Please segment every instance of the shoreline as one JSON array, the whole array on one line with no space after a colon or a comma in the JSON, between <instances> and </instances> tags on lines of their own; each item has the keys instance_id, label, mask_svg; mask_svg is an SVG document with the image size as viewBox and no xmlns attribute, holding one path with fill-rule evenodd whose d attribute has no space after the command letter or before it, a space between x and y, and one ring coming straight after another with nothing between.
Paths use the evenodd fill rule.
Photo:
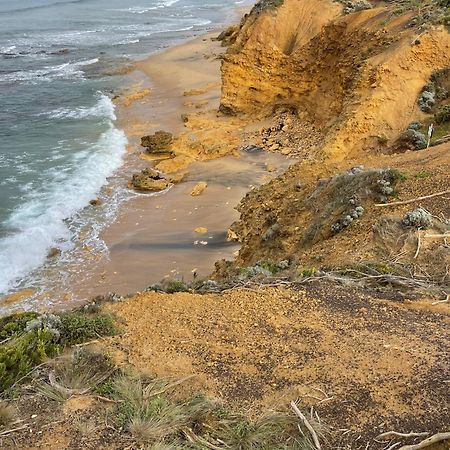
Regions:
<instances>
[{"instance_id":1,"label":"shoreline","mask_svg":"<svg viewBox=\"0 0 450 450\"><path fill-rule=\"evenodd\" d=\"M224 25L185 40L135 62L134 69L128 74L123 93L114 100L116 117L115 126L125 132L128 140L127 149L122 166L102 189L99 195L101 202L116 201L117 191L135 171L149 166L149 162L141 158L140 137L160 129L168 130L175 134L184 132L182 114L204 112L205 107L211 109L214 116L220 97L220 61L216 56L225 50L220 42L212 40L224 29L235 22L252 4L246 6L239 5ZM112 280L116 277L115 256L121 254L121 250L111 252L111 247L119 247L125 243L123 238L138 233L135 229L137 223L144 215L156 210L164 215L159 203L165 202L176 204L178 196L189 198L182 188L189 190L195 179L195 174L180 186L173 186L172 192L164 192L153 195L126 193L117 209L113 222L105 225L99 236L99 246L92 246L84 231L77 245L79 249L77 259L82 255L83 265L78 269L73 269L81 262L50 261L52 274L50 281L42 288L25 283L2 297L2 314L32 309L44 311L70 309L90 301L94 296L104 294L109 281L123 293L133 292L147 285L145 281L128 287L126 280L131 273L121 265L123 283ZM218 253L210 250L205 265L198 264L204 276L213 270L215 261L223 257L233 258L238 245L225 242L226 229L214 233L211 249L221 247ZM229 225L238 217L234 207L249 189L240 187L227 197L225 214L229 219ZM168 243L174 250L186 247L186 241L204 240L202 236L191 230L204 225L196 225L191 229L185 228L182 233L176 232L174 238L178 243ZM57 268L61 264L70 264L70 268L65 277L65 287L55 284ZM179 272L177 268L159 271L158 281L165 276ZM192 96L184 95L185 91L195 91L199 89L205 91ZM217 209L214 198L210 198L206 207ZM187 271L187 264L195 269L186 257L183 266ZM225 219L221 213L216 222L223 223ZM142 256L143 264L148 264L146 257ZM183 73L182 77L178 80L178 73ZM213 223L209 229L217 228ZM213 193L213 186L208 190ZM105 243L108 251L104 251ZM122 265L123 258L119 257Z\"/></svg>"},{"instance_id":2,"label":"shoreline","mask_svg":"<svg viewBox=\"0 0 450 450\"><path fill-rule=\"evenodd\" d=\"M233 259L240 246L234 242L228 242L226 238L228 228L239 216L235 207L249 190L280 174L292 161L276 153L240 154L233 153L205 159L194 154L189 159L188 175L182 183L174 185L166 191L140 194L122 205L115 221L102 232L101 236L109 250L108 259L100 263L91 279L77 292L86 293L86 298L105 293L105 286L122 295L142 290L150 284L169 277L180 278L190 281L194 275L206 276L213 271L215 262L221 259ZM225 49L220 42L213 40L219 33L214 31L169 48L136 64L135 78L140 80L136 91L117 99L118 126L125 131L128 138L129 165L138 170L156 165L158 161L147 160L140 144L140 137L160 129L171 132L177 137L198 132L197 123L188 129L182 119L183 115L190 114L213 122L212 131L222 125L217 115L220 99L221 77L219 56ZM208 188L199 196L191 197L190 192L198 182L207 182ZM139 96L140 89L151 89L147 96ZM194 230L203 229L201 233Z\"/></svg>"}]
</instances>

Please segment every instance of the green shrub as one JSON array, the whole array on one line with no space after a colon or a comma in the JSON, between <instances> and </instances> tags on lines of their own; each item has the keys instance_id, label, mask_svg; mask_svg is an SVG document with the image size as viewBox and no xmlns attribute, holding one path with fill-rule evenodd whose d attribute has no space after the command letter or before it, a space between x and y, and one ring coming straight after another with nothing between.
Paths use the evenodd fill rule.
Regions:
<instances>
[{"instance_id":1,"label":"green shrub","mask_svg":"<svg viewBox=\"0 0 450 450\"><path fill-rule=\"evenodd\" d=\"M180 280L170 280L165 288L165 292L170 294L178 292L186 292L190 291L188 286L184 281Z\"/></svg>"},{"instance_id":2,"label":"green shrub","mask_svg":"<svg viewBox=\"0 0 450 450\"><path fill-rule=\"evenodd\" d=\"M117 331L113 318L108 315L92 315L92 316L77 312L62 314L61 317L61 333L62 343L64 346L68 346L83 342L103 336L107 336L114 335Z\"/></svg>"},{"instance_id":3,"label":"green shrub","mask_svg":"<svg viewBox=\"0 0 450 450\"><path fill-rule=\"evenodd\" d=\"M10 338L15 335L22 333L25 329L27 322L37 317L39 315L34 312L24 312L1 318L0 319L0 341Z\"/></svg>"},{"instance_id":4,"label":"green shrub","mask_svg":"<svg viewBox=\"0 0 450 450\"><path fill-rule=\"evenodd\" d=\"M438 111L435 114L435 121L439 124L445 123L446 122L450 122L450 105L445 105L441 107L440 107Z\"/></svg>"},{"instance_id":5,"label":"green shrub","mask_svg":"<svg viewBox=\"0 0 450 450\"><path fill-rule=\"evenodd\" d=\"M271 261L262 261L257 265L263 269L267 270L273 274L273 275L277 273L279 270L279 266Z\"/></svg>"},{"instance_id":6,"label":"green shrub","mask_svg":"<svg viewBox=\"0 0 450 450\"><path fill-rule=\"evenodd\" d=\"M45 328L25 333L0 346L0 392L2 392L13 384L20 378L29 373L34 367L42 362L45 358L55 356L59 351L59 346L54 342L55 335Z\"/></svg>"},{"instance_id":7,"label":"green shrub","mask_svg":"<svg viewBox=\"0 0 450 450\"><path fill-rule=\"evenodd\" d=\"M35 313L26 313L1 319L1 330L4 336L8 336L7 341L0 345L0 393L12 386L16 381L25 376L36 366L43 362L47 358L51 358L57 355L66 347L103 336L116 334L117 330L112 317L105 315L88 315L77 312L63 313L59 316L47 315L40 316Z\"/></svg>"}]
</instances>

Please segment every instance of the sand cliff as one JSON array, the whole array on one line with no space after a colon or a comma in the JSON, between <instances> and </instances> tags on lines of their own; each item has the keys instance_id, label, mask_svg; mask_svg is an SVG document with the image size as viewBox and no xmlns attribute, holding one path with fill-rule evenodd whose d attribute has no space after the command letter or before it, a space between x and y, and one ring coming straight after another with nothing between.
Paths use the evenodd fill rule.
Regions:
<instances>
[{"instance_id":1,"label":"sand cliff","mask_svg":"<svg viewBox=\"0 0 450 450\"><path fill-rule=\"evenodd\" d=\"M246 412L257 422L266 409L285 408L294 398L316 426L327 425L320 437L321 449L380 450L389 448L445 450L449 439L434 446L413 446L427 437L449 431L448 389L449 251L450 142L444 142L450 129L447 121L436 122L448 109L450 95L444 94L450 63L450 33L437 22L416 21L423 14L412 3L399 13L396 2L355 10L327 0L263 0L237 25L225 31L220 38L227 47L222 63L221 102L186 115L183 129L174 140L174 156L157 167L171 173L196 160L210 159L234 152L241 147L278 152L299 159L285 173L248 193L237 207L241 217L230 227L229 236L242 244L235 260L218 262L212 280L166 281L128 298L114 297L99 299L88 308L115 314L123 334L102 339L93 345L110 356L120 370L134 369L148 377L179 377L195 374L176 395L182 397L200 390ZM77 448L81 439L86 448L195 448L224 449L320 448L310 440L296 447L291 441L279 441L279 448L257 440L250 425L234 444L214 437L214 430L197 421L190 429L182 425L174 437L155 440L151 421L137 424L111 426L107 415L120 410L122 403L107 390L100 395L89 394L70 411L69 401L50 412L42 399L34 400L53 420L41 435L20 435L20 448ZM410 138L424 137L430 123L436 123L437 133L426 150ZM81 435L72 417L95 418L95 430ZM433 91L435 100L427 113L419 108L421 94ZM22 396L18 409L25 414L29 405ZM151 391L151 381L139 396ZM212 86L199 87L204 95ZM436 10L428 9L431 18Z\"/></svg>"}]
</instances>

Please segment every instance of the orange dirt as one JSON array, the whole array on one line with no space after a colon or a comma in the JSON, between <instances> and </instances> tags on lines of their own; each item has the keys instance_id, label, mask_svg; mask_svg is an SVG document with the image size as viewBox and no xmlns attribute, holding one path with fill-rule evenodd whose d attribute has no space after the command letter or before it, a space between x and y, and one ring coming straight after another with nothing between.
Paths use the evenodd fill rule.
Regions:
<instances>
[{"instance_id":1,"label":"orange dirt","mask_svg":"<svg viewBox=\"0 0 450 450\"><path fill-rule=\"evenodd\" d=\"M373 437L385 430L438 429L448 423L449 413L446 401L446 380L449 374L445 363L448 346L449 309L439 305L418 310L405 300L382 298L378 295L324 285L306 288L284 289L235 290L221 295L167 294L147 293L105 308L118 316L123 323L123 336L109 339L104 348L120 363L129 364L141 371L162 376L197 375L188 390L201 390L220 397L256 413L264 407L285 404L298 397L304 408L314 407L325 422L333 429L330 448L363 449L370 440L370 448L383 448L372 441ZM359 434L365 438L354 443ZM344 434L337 429L351 430Z\"/></svg>"}]
</instances>

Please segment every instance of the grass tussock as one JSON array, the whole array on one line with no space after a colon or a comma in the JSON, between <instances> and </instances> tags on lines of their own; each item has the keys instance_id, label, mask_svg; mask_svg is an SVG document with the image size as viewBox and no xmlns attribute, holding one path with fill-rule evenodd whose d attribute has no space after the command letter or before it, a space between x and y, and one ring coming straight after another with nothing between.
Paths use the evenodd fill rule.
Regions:
<instances>
[{"instance_id":1,"label":"grass tussock","mask_svg":"<svg viewBox=\"0 0 450 450\"><path fill-rule=\"evenodd\" d=\"M128 431L134 441L141 445L147 445L149 449L159 450L172 449L202 449L206 448L244 450L308 450L314 448L306 432L302 435L299 430L297 417L288 412L274 412L255 419L250 419L244 415L228 411L220 402L203 396L196 396L180 401L169 395L169 391L178 384L164 380L145 381L140 378L131 379L127 376L122 375L115 380L113 388L113 397L117 402L117 410L110 416L116 427L120 427Z\"/></svg>"},{"instance_id":2,"label":"grass tussock","mask_svg":"<svg viewBox=\"0 0 450 450\"><path fill-rule=\"evenodd\" d=\"M13 407L6 403L7 402L0 401L0 427L3 427L8 425L13 421L14 417L14 411Z\"/></svg>"},{"instance_id":3,"label":"grass tussock","mask_svg":"<svg viewBox=\"0 0 450 450\"><path fill-rule=\"evenodd\" d=\"M56 359L49 364L50 370L48 376L48 381L42 381L37 384L36 389L40 394L58 402L62 402L74 395L82 395L92 391L99 385L107 380L116 370L112 363L105 355L84 349L77 349L68 355Z\"/></svg>"}]
</instances>

